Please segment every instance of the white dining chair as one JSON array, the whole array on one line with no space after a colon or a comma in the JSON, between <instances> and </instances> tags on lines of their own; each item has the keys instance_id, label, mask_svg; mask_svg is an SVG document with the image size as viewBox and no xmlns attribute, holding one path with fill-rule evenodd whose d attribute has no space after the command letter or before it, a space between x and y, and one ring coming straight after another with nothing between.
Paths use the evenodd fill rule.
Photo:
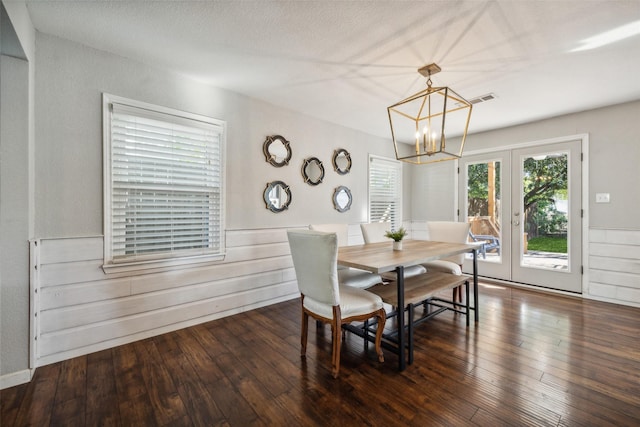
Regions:
<instances>
[{"instance_id":1,"label":"white dining chair","mask_svg":"<svg viewBox=\"0 0 640 427\"><path fill-rule=\"evenodd\" d=\"M364 241L367 243L392 242L392 239L385 236L386 232L391 230L391 222L374 222L372 223L366 223L360 224L361 229ZM408 266L404 270L404 277L407 278L426 273L427 269L423 265ZM396 280L396 272L381 273L382 278L386 280Z\"/></svg>"},{"instance_id":2,"label":"white dining chair","mask_svg":"<svg viewBox=\"0 0 640 427\"><path fill-rule=\"evenodd\" d=\"M381 276L364 270L348 267L338 266L338 279L342 284L359 288L365 289L380 283L383 281ZM348 246L348 224L336 223L338 224L311 224L308 229L323 232L336 233L339 247L344 246Z\"/></svg>"},{"instance_id":3,"label":"white dining chair","mask_svg":"<svg viewBox=\"0 0 640 427\"><path fill-rule=\"evenodd\" d=\"M427 224L428 240L452 243L467 243L468 234L470 227L469 223L449 221L429 221ZM463 253L449 257L432 261L423 264L428 270L439 271L457 275L462 275L462 265L464 261L465 254ZM462 301L462 286L453 289L453 300Z\"/></svg>"},{"instance_id":4,"label":"white dining chair","mask_svg":"<svg viewBox=\"0 0 640 427\"><path fill-rule=\"evenodd\" d=\"M287 234L299 290L301 294L302 316L301 341L301 356L306 357L309 315L317 320L331 325L332 335L332 376L337 379L340 367L341 335L342 325L357 321L367 321L373 317L377 318L377 329L375 339L375 349L380 363L384 361L381 345L381 340L386 318L382 300L379 296L362 289L341 285L338 280L337 267L337 255L338 247L336 234L309 230L289 230Z\"/></svg>"}]
</instances>

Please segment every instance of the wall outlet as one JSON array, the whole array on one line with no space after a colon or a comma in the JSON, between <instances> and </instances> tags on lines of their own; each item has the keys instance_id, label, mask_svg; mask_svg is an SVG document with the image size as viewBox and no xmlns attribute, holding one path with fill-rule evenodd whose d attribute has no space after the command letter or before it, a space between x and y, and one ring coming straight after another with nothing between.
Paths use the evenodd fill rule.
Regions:
<instances>
[{"instance_id":1,"label":"wall outlet","mask_svg":"<svg viewBox=\"0 0 640 427\"><path fill-rule=\"evenodd\" d=\"M596 193L596 203L610 203L610 193Z\"/></svg>"}]
</instances>

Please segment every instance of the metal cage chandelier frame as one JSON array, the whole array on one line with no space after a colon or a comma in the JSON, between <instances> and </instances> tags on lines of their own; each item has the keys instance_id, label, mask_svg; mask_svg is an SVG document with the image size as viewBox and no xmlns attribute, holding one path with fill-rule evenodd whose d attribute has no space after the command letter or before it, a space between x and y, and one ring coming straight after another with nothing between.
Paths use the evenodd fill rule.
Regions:
<instances>
[{"instance_id":1,"label":"metal cage chandelier frame","mask_svg":"<svg viewBox=\"0 0 640 427\"><path fill-rule=\"evenodd\" d=\"M432 87L431 76L442 70L436 63L419 68L418 72L427 78L427 88L387 108L396 157L399 160L416 164L423 164L458 159L462 156L472 110L472 104L454 91L448 87ZM461 140L451 144L447 140L447 133L461 133ZM406 149L399 149L399 144L405 144L411 146L411 150L406 155Z\"/></svg>"}]
</instances>

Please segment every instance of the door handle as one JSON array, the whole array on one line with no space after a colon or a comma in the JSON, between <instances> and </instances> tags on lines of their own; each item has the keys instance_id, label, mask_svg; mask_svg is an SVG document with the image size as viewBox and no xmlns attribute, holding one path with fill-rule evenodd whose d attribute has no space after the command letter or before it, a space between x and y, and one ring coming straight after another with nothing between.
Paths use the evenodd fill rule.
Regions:
<instances>
[{"instance_id":1,"label":"door handle","mask_svg":"<svg viewBox=\"0 0 640 427\"><path fill-rule=\"evenodd\" d=\"M520 224L521 223L517 220L516 220L513 222L514 226L519 226Z\"/></svg>"}]
</instances>

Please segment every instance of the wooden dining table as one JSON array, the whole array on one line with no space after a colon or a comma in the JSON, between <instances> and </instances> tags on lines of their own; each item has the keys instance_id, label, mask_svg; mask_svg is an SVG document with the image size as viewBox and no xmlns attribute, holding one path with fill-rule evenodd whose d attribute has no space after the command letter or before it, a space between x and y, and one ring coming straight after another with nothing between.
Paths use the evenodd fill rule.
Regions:
<instances>
[{"instance_id":1,"label":"wooden dining table","mask_svg":"<svg viewBox=\"0 0 640 427\"><path fill-rule=\"evenodd\" d=\"M473 253L473 305L469 308L474 311L474 321L479 322L477 259L478 245L420 240L414 240L404 239L402 250L394 250L391 242L383 242L339 247L337 264L341 266L356 268L378 274L386 272L395 271L397 275L396 281L398 310L397 323L398 330L397 339L397 351L400 371L405 370L407 365L407 357L406 353L407 339L405 335L404 302L404 268L468 252Z\"/></svg>"}]
</instances>

